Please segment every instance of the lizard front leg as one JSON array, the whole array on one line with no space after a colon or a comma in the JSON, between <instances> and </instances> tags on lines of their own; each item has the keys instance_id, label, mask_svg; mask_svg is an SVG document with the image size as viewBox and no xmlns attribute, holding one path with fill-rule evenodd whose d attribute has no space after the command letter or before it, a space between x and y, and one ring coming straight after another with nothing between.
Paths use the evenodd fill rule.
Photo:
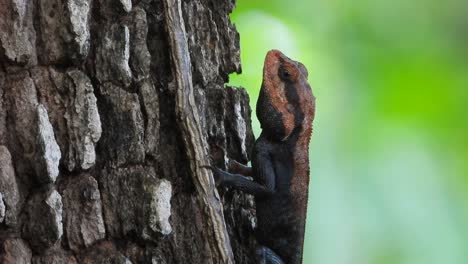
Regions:
<instances>
[{"instance_id":1,"label":"lizard front leg","mask_svg":"<svg viewBox=\"0 0 468 264\"><path fill-rule=\"evenodd\" d=\"M272 162L268 153L262 152L255 152L256 157L254 158L256 167L254 171L251 168L234 161L230 159L228 167L230 171L235 171L240 173L233 173L227 172L215 167L210 167L213 171L217 186L222 186L231 187L256 196L263 196L274 195L276 183L276 177ZM247 177L252 175L256 178L253 180Z\"/></svg>"},{"instance_id":2,"label":"lizard front leg","mask_svg":"<svg viewBox=\"0 0 468 264\"><path fill-rule=\"evenodd\" d=\"M237 161L230 158L228 158L228 170L230 173L234 173L239 174L246 176L253 176L252 168Z\"/></svg>"},{"instance_id":3,"label":"lizard front leg","mask_svg":"<svg viewBox=\"0 0 468 264\"><path fill-rule=\"evenodd\" d=\"M216 183L217 186L221 186L232 187L236 189L247 193L256 196L262 196L271 195L273 192L273 190L269 189L265 186L260 184L245 176L241 174L234 174L227 172L215 167L210 167L213 171Z\"/></svg>"}]
</instances>

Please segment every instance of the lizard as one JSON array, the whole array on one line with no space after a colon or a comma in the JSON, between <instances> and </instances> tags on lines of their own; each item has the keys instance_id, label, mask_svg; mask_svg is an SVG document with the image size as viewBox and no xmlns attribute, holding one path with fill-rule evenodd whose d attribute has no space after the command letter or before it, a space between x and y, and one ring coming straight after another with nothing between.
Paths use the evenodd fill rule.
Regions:
<instances>
[{"instance_id":1,"label":"lizard","mask_svg":"<svg viewBox=\"0 0 468 264\"><path fill-rule=\"evenodd\" d=\"M256 205L257 223L255 235L259 245L256 251L258 263L278 263L297 264L302 263L302 257L308 197L309 173L309 143L312 132L312 124L315 114L315 97L308 82L308 71L302 63L291 59L278 50L270 50L266 55L263 71L263 80L256 106L256 113L261 125L262 131L259 137L255 142L252 155L251 168L233 160L228 163L228 172L215 167L210 167L214 172L215 181L217 186L229 186L247 193L254 195Z\"/></svg>"}]
</instances>

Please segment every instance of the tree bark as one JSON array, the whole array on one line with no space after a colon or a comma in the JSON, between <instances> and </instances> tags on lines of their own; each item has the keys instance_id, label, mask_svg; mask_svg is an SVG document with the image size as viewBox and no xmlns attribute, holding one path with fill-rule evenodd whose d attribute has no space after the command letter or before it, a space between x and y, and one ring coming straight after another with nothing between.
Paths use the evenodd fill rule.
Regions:
<instances>
[{"instance_id":1,"label":"tree bark","mask_svg":"<svg viewBox=\"0 0 468 264\"><path fill-rule=\"evenodd\" d=\"M225 168L228 157L247 163L254 140L250 123L249 97L243 88L225 87L230 72L240 72L239 37L228 16L235 6L235 1L199 0L0 0L0 263L254 263L254 247L255 210L252 197L236 192L217 192L211 171L202 166L213 164Z\"/></svg>"}]
</instances>

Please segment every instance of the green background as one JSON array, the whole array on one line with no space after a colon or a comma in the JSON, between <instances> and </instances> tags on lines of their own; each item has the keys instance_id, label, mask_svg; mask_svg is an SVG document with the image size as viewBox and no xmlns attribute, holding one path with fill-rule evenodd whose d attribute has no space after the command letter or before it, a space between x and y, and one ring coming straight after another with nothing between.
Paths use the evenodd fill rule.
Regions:
<instances>
[{"instance_id":1,"label":"green background","mask_svg":"<svg viewBox=\"0 0 468 264\"><path fill-rule=\"evenodd\" d=\"M436 1L382 0L261 1L237 0L237 7L231 17L240 33L243 74L230 76L230 84L245 87L251 96L251 106L255 106L261 81L264 56L268 50L275 48L304 63L309 70L309 81L317 98L317 111L310 151L311 180L304 263L327 264L388 264L402 263L409 264L468 264L468 118L466 112L468 101L468 3L455 0ZM254 117L254 126L256 137L260 131L258 122Z\"/></svg>"}]
</instances>

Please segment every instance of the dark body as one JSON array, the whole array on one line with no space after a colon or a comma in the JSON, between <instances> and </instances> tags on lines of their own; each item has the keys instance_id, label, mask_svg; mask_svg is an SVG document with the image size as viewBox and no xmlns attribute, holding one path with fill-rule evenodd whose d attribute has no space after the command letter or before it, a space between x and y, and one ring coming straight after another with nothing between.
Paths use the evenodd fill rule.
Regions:
<instances>
[{"instance_id":1,"label":"dark body","mask_svg":"<svg viewBox=\"0 0 468 264\"><path fill-rule=\"evenodd\" d=\"M232 187L254 195L256 203L257 217L257 222L256 236L260 246L257 252L259 263L278 263L297 264L302 262L302 256L308 196L309 171L308 148L312 130L312 123L315 113L315 98L307 81L307 71L301 63L290 59L277 50L268 51L265 62L262 86L257 104L257 115L262 127L262 132L255 144L252 157L252 169L248 168L234 161L230 162L229 173L215 168L215 176L219 185ZM253 181L244 176L253 176Z\"/></svg>"},{"instance_id":2,"label":"dark body","mask_svg":"<svg viewBox=\"0 0 468 264\"><path fill-rule=\"evenodd\" d=\"M302 250L298 250L302 245L305 219L301 219L297 213L293 199L294 199L290 192L290 181L294 174L293 148L297 142L298 132L297 130L289 139L284 142L271 142L262 135L259 138L256 142L252 163L253 175L263 175L261 171L270 170L265 168L270 165L272 173L282 176L274 178L274 195L257 195L255 198L256 203L257 223L256 236L259 243L260 244L268 247L280 256L287 263L300 263L292 260L299 260ZM254 179L260 184L264 184L269 181L264 179L261 176Z\"/></svg>"}]
</instances>

